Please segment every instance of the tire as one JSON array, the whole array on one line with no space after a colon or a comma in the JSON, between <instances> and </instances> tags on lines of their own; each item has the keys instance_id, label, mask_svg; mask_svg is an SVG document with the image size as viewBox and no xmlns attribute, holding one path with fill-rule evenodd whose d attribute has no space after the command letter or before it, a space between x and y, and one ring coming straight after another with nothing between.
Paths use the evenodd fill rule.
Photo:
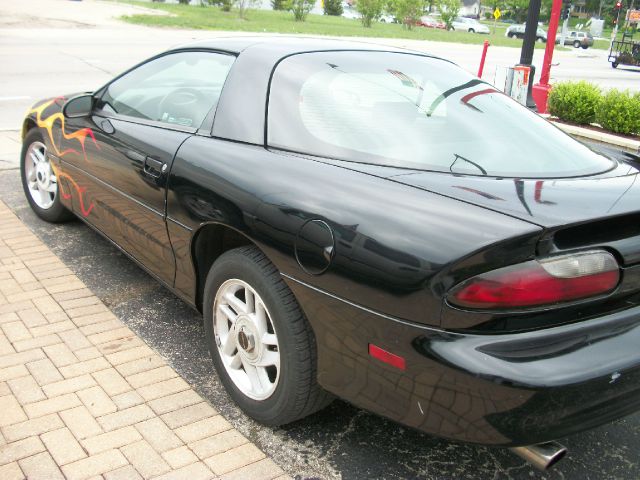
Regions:
<instances>
[{"instance_id":1,"label":"tire","mask_svg":"<svg viewBox=\"0 0 640 480\"><path fill-rule=\"evenodd\" d=\"M615 61L611 63L612 68L616 69L618 66L618 62Z\"/></svg>"},{"instance_id":2,"label":"tire","mask_svg":"<svg viewBox=\"0 0 640 480\"><path fill-rule=\"evenodd\" d=\"M63 206L60 200L59 185L51 168L47 153L47 149L42 134L36 129L31 129L25 137L21 152L21 179L24 192L31 209L42 219L48 222L57 223L65 222L74 218L73 214ZM52 189L48 192L44 189Z\"/></svg>"},{"instance_id":3,"label":"tire","mask_svg":"<svg viewBox=\"0 0 640 480\"><path fill-rule=\"evenodd\" d=\"M215 261L206 279L203 310L206 339L214 365L225 388L237 405L248 415L259 422L271 426L285 425L309 415L327 406L334 398L317 384L317 354L314 334L295 298L275 267L256 247L248 246L228 251ZM249 296L248 291L253 293L253 315L246 315L246 304L241 301ZM259 327L256 319L263 315L265 328ZM268 364L268 367L252 365L252 362ZM223 352L228 342L232 353ZM271 362L277 355L279 359L277 366ZM270 336L270 341L257 340ZM235 300L227 303L230 294ZM266 331L268 335L260 334L260 330ZM258 378L257 384L250 378Z\"/></svg>"},{"instance_id":4,"label":"tire","mask_svg":"<svg viewBox=\"0 0 640 480\"><path fill-rule=\"evenodd\" d=\"M586 50L587 49L590 47L587 45L581 45L581 48Z\"/></svg>"},{"instance_id":5,"label":"tire","mask_svg":"<svg viewBox=\"0 0 640 480\"><path fill-rule=\"evenodd\" d=\"M510 38L514 39L518 37L517 36L515 33L510 33L509 35L509 39Z\"/></svg>"},{"instance_id":6,"label":"tire","mask_svg":"<svg viewBox=\"0 0 640 480\"><path fill-rule=\"evenodd\" d=\"M470 33L475 33L475 30L472 28L471 28L467 31Z\"/></svg>"},{"instance_id":7,"label":"tire","mask_svg":"<svg viewBox=\"0 0 640 480\"><path fill-rule=\"evenodd\" d=\"M573 45L575 49L576 48L579 48L581 45L582 44L578 41L574 41Z\"/></svg>"}]
</instances>

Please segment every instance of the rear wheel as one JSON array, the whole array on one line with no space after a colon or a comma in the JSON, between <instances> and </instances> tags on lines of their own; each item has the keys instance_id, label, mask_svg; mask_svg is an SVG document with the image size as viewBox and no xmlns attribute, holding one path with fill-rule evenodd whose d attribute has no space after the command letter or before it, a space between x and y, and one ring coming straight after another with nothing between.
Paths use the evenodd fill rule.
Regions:
<instances>
[{"instance_id":1,"label":"rear wheel","mask_svg":"<svg viewBox=\"0 0 640 480\"><path fill-rule=\"evenodd\" d=\"M614 68L614 69L618 67L618 63L619 62L615 61L611 63L612 68Z\"/></svg>"},{"instance_id":2,"label":"rear wheel","mask_svg":"<svg viewBox=\"0 0 640 480\"><path fill-rule=\"evenodd\" d=\"M242 247L224 253L213 265L206 279L203 310L206 336L211 356L221 380L233 400L251 417L262 423L273 426L283 425L302 418L323 408L331 402L332 396L320 388L316 380L317 362L315 337L292 293L270 261L256 247Z\"/></svg>"},{"instance_id":3,"label":"rear wheel","mask_svg":"<svg viewBox=\"0 0 640 480\"><path fill-rule=\"evenodd\" d=\"M473 28L469 28L468 32L471 33L475 33L475 30Z\"/></svg>"},{"instance_id":4,"label":"rear wheel","mask_svg":"<svg viewBox=\"0 0 640 480\"><path fill-rule=\"evenodd\" d=\"M63 206L60 200L60 194L58 180L52 167L42 135L37 129L31 129L24 138L21 155L21 177L24 193L31 208L39 217L48 222L64 222L73 218L73 214Z\"/></svg>"},{"instance_id":5,"label":"rear wheel","mask_svg":"<svg viewBox=\"0 0 640 480\"><path fill-rule=\"evenodd\" d=\"M510 33L509 36L509 38L515 39L518 36L514 33Z\"/></svg>"},{"instance_id":6,"label":"rear wheel","mask_svg":"<svg viewBox=\"0 0 640 480\"><path fill-rule=\"evenodd\" d=\"M586 45L581 45L581 48L584 49L588 49L588 45L584 44Z\"/></svg>"}]
</instances>

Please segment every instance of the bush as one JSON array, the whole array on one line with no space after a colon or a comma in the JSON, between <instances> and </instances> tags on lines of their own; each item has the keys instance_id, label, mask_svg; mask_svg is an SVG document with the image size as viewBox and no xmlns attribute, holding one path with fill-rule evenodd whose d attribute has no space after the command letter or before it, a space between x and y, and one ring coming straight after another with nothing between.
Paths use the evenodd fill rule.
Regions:
<instances>
[{"instance_id":1,"label":"bush","mask_svg":"<svg viewBox=\"0 0 640 480\"><path fill-rule=\"evenodd\" d=\"M589 124L595 122L595 111L600 102L601 94L598 87L588 82L581 81L579 82L571 82L561 83L553 86L548 99L548 106L550 114L559 118L559 119L580 124Z\"/></svg>"},{"instance_id":2,"label":"bush","mask_svg":"<svg viewBox=\"0 0 640 480\"><path fill-rule=\"evenodd\" d=\"M423 14L425 7L425 0L389 0L387 3L386 10L395 17L398 21L402 22L405 27L410 30L417 22Z\"/></svg>"},{"instance_id":3,"label":"bush","mask_svg":"<svg viewBox=\"0 0 640 480\"><path fill-rule=\"evenodd\" d=\"M324 14L334 16L341 16L343 12L342 0L324 0Z\"/></svg>"},{"instance_id":4,"label":"bush","mask_svg":"<svg viewBox=\"0 0 640 480\"><path fill-rule=\"evenodd\" d=\"M285 10L287 4L286 0L271 0L271 5L273 10L280 11Z\"/></svg>"},{"instance_id":5,"label":"bush","mask_svg":"<svg viewBox=\"0 0 640 480\"><path fill-rule=\"evenodd\" d=\"M623 92L613 89L603 96L595 112L595 121L604 128L613 132L624 134L640 134L640 94L631 95L628 91Z\"/></svg>"},{"instance_id":6,"label":"bush","mask_svg":"<svg viewBox=\"0 0 640 480\"><path fill-rule=\"evenodd\" d=\"M315 3L315 0L288 0L288 5L287 9L293 12L295 21L305 21L307 16L312 9Z\"/></svg>"},{"instance_id":7,"label":"bush","mask_svg":"<svg viewBox=\"0 0 640 480\"><path fill-rule=\"evenodd\" d=\"M381 15L383 10L384 4L383 0L357 0L356 5L356 9L361 15L361 21L363 26L368 28L371 27L372 21L377 18Z\"/></svg>"},{"instance_id":8,"label":"bush","mask_svg":"<svg viewBox=\"0 0 640 480\"><path fill-rule=\"evenodd\" d=\"M456 17L458 16L460 8L460 4L459 0L438 0L437 5L439 10L441 14L441 20L445 23L447 30L453 29L452 24Z\"/></svg>"}]
</instances>

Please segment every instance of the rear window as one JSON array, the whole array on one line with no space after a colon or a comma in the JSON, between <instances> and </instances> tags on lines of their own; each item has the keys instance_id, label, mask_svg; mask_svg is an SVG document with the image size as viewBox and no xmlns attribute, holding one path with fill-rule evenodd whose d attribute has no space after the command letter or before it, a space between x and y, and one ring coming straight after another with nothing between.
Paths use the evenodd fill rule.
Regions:
<instances>
[{"instance_id":1,"label":"rear window","mask_svg":"<svg viewBox=\"0 0 640 480\"><path fill-rule=\"evenodd\" d=\"M613 168L613 162L597 154L494 88L447 61L405 53L340 51L299 54L283 60L274 71L269 97L267 141L269 146L301 153L363 163L465 174L507 177L563 177L595 174Z\"/></svg>"}]
</instances>

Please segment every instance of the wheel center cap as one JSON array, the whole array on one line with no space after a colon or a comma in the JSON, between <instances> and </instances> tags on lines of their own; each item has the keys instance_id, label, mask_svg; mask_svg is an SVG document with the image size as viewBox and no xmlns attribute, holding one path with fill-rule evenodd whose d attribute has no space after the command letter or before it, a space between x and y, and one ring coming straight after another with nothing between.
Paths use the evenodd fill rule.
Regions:
<instances>
[{"instance_id":1,"label":"wheel center cap","mask_svg":"<svg viewBox=\"0 0 640 480\"><path fill-rule=\"evenodd\" d=\"M49 170L41 165L38 165L36 169L36 176L37 180L41 185L46 187L49 183Z\"/></svg>"},{"instance_id":2,"label":"wheel center cap","mask_svg":"<svg viewBox=\"0 0 640 480\"><path fill-rule=\"evenodd\" d=\"M256 344L255 343L255 338L253 334L246 329L246 327L242 326L239 331L237 336L237 340L238 344L244 351L248 353L252 353L255 349Z\"/></svg>"}]
</instances>

